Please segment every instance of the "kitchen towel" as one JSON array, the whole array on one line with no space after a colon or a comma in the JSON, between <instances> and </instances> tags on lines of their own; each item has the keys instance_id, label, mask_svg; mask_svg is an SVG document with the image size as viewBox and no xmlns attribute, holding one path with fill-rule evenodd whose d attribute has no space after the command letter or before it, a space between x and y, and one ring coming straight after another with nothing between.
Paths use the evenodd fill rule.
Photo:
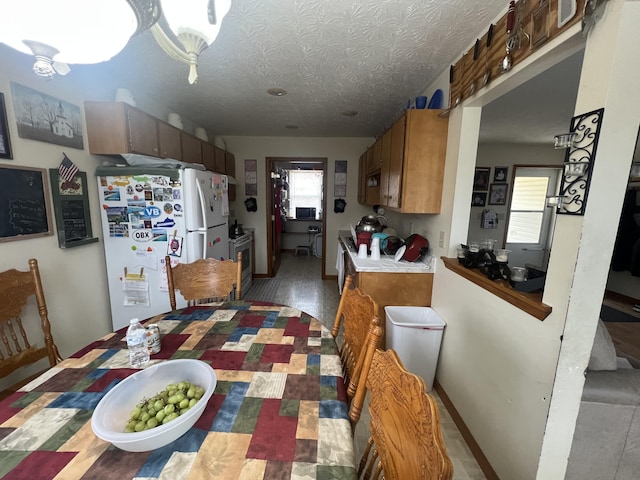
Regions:
<instances>
[{"instance_id":1,"label":"kitchen towel","mask_svg":"<svg viewBox=\"0 0 640 480\"><path fill-rule=\"evenodd\" d=\"M338 242L337 247L336 269L338 273L337 278L338 276L338 284L339 292L342 293L342 289L344 278L344 251L340 242Z\"/></svg>"}]
</instances>

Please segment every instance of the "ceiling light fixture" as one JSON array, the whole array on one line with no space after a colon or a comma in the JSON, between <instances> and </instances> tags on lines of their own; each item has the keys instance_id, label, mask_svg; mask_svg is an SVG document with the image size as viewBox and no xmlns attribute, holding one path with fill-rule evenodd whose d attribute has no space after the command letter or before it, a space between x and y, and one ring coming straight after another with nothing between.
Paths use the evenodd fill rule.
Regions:
<instances>
[{"instance_id":1,"label":"ceiling light fixture","mask_svg":"<svg viewBox=\"0 0 640 480\"><path fill-rule=\"evenodd\" d=\"M132 35L150 27L160 16L159 0L121 0L117 1L91 0L22 0L18 2L0 2L0 41L21 52L34 55L36 59L33 69L37 75L50 79L55 73L66 74L69 70L67 64L91 64L109 60L124 48Z\"/></svg>"},{"instance_id":2,"label":"ceiling light fixture","mask_svg":"<svg viewBox=\"0 0 640 480\"><path fill-rule=\"evenodd\" d=\"M60 0L22 0L18 2L0 2L0 41L21 52L35 56L34 72L41 77L50 78L57 73L65 75L69 70L67 64L93 64L109 60L125 47L132 35L150 29L161 48L173 58L190 64L189 79L190 84L197 82L197 64L200 53L213 43L219 32L222 20L230 10L231 0ZM166 33L158 22L162 15L181 47Z\"/></svg>"},{"instance_id":3,"label":"ceiling light fixture","mask_svg":"<svg viewBox=\"0 0 640 480\"><path fill-rule=\"evenodd\" d=\"M281 88L269 88L266 92L270 95L279 97L287 95L287 91Z\"/></svg>"},{"instance_id":4,"label":"ceiling light fixture","mask_svg":"<svg viewBox=\"0 0 640 480\"><path fill-rule=\"evenodd\" d=\"M160 23L155 23L150 29L157 42L168 55L175 59L186 63L190 66L188 80L190 84L196 83L198 78L197 69L199 55L214 42L219 33L222 21L229 11L231 6L231 0L160 0L164 17L172 33L180 42L183 48L177 46L161 27Z\"/></svg>"}]
</instances>

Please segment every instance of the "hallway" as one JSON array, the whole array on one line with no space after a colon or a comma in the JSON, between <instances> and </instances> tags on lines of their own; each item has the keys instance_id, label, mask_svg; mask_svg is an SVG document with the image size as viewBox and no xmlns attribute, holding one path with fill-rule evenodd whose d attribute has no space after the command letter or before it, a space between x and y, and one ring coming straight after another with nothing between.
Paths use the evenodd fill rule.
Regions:
<instances>
[{"instance_id":1,"label":"hallway","mask_svg":"<svg viewBox=\"0 0 640 480\"><path fill-rule=\"evenodd\" d=\"M326 280L321 279L321 259L311 256L296 256L285 252L281 257L281 264L276 277L279 283L277 292L272 302L293 306L308 313L321 321L327 328L331 330L340 298L336 279ZM485 480L486 478L461 435L454 422L435 391L429 393L436 399L438 403L443 435L446 447L454 468L453 480ZM361 419L357 424L354 437L356 465L358 463L366 445L369 434L369 418L367 405L365 405ZM332 273L329 269L327 273Z\"/></svg>"}]
</instances>

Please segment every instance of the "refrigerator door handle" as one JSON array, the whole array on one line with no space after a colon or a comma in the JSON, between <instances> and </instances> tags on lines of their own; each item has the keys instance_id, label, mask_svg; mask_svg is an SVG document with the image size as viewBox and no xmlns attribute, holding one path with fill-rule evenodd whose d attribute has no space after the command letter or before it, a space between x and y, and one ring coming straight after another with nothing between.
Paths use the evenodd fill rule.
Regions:
<instances>
[{"instance_id":1,"label":"refrigerator door handle","mask_svg":"<svg viewBox=\"0 0 640 480\"><path fill-rule=\"evenodd\" d=\"M201 233L202 237L202 254L201 258L206 258L207 246L208 233L209 232L205 231Z\"/></svg>"},{"instance_id":2,"label":"refrigerator door handle","mask_svg":"<svg viewBox=\"0 0 640 480\"><path fill-rule=\"evenodd\" d=\"M200 205L201 216L200 216L202 223L198 225L194 225L196 230L204 230L207 228L206 223L206 217L207 219L206 210L206 205L204 193L200 182L197 176L195 176L194 180L198 194L199 201ZM206 247L206 234L205 237L205 242L204 247Z\"/></svg>"}]
</instances>

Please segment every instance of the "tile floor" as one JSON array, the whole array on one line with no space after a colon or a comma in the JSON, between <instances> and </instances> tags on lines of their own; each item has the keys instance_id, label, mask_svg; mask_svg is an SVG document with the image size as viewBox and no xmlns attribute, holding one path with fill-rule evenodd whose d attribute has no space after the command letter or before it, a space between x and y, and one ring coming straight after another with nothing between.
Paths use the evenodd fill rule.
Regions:
<instances>
[{"instance_id":1,"label":"tile floor","mask_svg":"<svg viewBox=\"0 0 640 480\"><path fill-rule=\"evenodd\" d=\"M332 327L340 296L336 280L321 280L321 259L304 255L282 254L280 267L277 276L279 283L279 288L273 302L294 306L304 311L318 319L328 328ZM487 480L474 458L452 419L435 391L430 393L437 399L445 443L454 467L454 480ZM356 464L359 461L369 435L368 427L369 419L368 410L365 404L361 419L358 423L354 436Z\"/></svg>"}]
</instances>

